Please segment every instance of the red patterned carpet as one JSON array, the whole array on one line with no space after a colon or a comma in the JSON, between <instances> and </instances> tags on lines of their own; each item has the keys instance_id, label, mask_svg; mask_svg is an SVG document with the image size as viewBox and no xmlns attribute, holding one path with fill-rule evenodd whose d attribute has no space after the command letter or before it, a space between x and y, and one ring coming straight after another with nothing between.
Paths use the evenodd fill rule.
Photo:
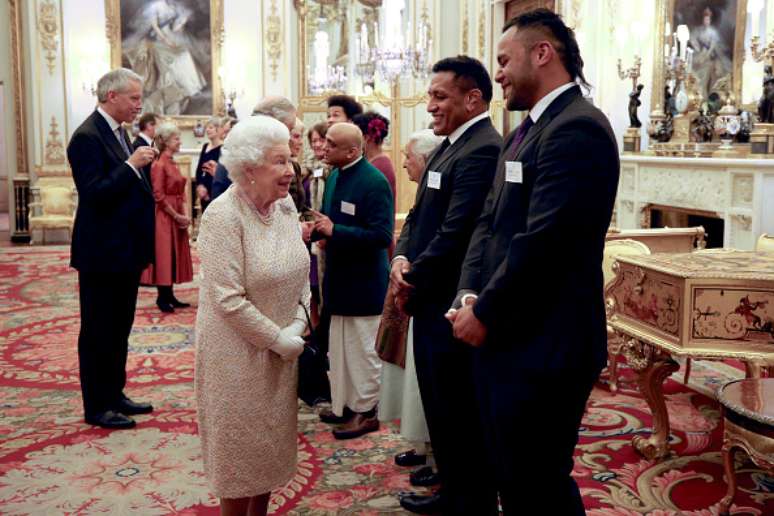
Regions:
<instances>
[{"instance_id":1,"label":"red patterned carpet","mask_svg":"<svg viewBox=\"0 0 774 516\"><path fill-rule=\"evenodd\" d=\"M82 422L77 371L78 314L76 276L68 266L68 251L61 247L11 248L0 251L0 514L216 514L217 502L209 493L202 473L192 385L194 307L163 316L155 307L155 290L142 288L130 350L128 391L135 398L152 401L157 409L151 416L139 416L137 429L110 433ZM717 503L725 492L720 455L721 428L717 403L708 395L723 382L741 374L725 364L695 363L690 389L671 379L667 384L675 456L659 464L641 459L630 447L631 435L648 432L651 421L645 402L630 382L613 398L603 381L594 391L576 452L576 476L590 515L678 514L717 515ZM275 514L366 514L401 513L395 494L409 488L406 471L392 464L392 456L406 447L392 425L359 440L337 442L309 410L301 406L299 426L299 464L296 478L272 497L271 508ZM740 488L732 514L774 514L774 481L739 455ZM196 284L176 289L179 298L196 303ZM539 419L524 422L540 431ZM546 515L551 513L551 501L546 499Z\"/></svg>"}]
</instances>

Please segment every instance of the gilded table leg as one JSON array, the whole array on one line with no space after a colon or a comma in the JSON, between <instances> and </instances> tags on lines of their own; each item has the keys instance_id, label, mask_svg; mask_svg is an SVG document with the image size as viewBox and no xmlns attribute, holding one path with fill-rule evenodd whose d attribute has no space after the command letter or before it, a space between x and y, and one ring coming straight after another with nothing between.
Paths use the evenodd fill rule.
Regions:
<instances>
[{"instance_id":1,"label":"gilded table leg","mask_svg":"<svg viewBox=\"0 0 774 516\"><path fill-rule=\"evenodd\" d=\"M757 363L749 362L745 362L745 378L761 378L764 367Z\"/></svg>"},{"instance_id":2,"label":"gilded table leg","mask_svg":"<svg viewBox=\"0 0 774 516\"><path fill-rule=\"evenodd\" d=\"M618 391L618 362L620 358L622 338L614 332L608 330L608 343L607 347L608 351L608 362L609 384L610 390L613 395Z\"/></svg>"},{"instance_id":3,"label":"gilded table leg","mask_svg":"<svg viewBox=\"0 0 774 516\"><path fill-rule=\"evenodd\" d=\"M669 435L669 420L662 388L664 380L679 369L679 364L668 355L658 351L644 343L632 339L625 344L624 353L629 363L638 374L638 383L641 392L651 410L653 418L653 434L648 438L638 435L633 438L632 442L635 449L647 459L662 459L669 455L668 439Z\"/></svg>"},{"instance_id":4,"label":"gilded table leg","mask_svg":"<svg viewBox=\"0 0 774 516\"><path fill-rule=\"evenodd\" d=\"M736 478L734 469L733 454L733 446L727 440L722 447L722 452L724 465L724 469L728 488L726 494L721 500L719 506L719 513L721 516L729 514L729 510L734 498L737 485L736 484Z\"/></svg>"}]
</instances>

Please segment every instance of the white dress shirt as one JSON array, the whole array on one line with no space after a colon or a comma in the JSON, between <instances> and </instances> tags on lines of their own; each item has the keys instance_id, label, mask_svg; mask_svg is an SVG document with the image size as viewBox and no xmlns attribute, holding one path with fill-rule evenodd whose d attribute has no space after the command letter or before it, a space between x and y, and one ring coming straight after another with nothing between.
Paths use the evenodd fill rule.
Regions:
<instances>
[{"instance_id":1,"label":"white dress shirt","mask_svg":"<svg viewBox=\"0 0 774 516\"><path fill-rule=\"evenodd\" d=\"M152 147L153 145L153 140L143 132L139 132L138 134L147 144L147 145Z\"/></svg>"},{"instance_id":2,"label":"white dress shirt","mask_svg":"<svg viewBox=\"0 0 774 516\"><path fill-rule=\"evenodd\" d=\"M104 111L101 106L96 109L102 117L106 120L111 130L119 143L123 149L123 145L121 145L121 135L119 130L122 125L117 121L105 111ZM125 163L130 166L138 178L142 180L140 173L127 159ZM130 144L124 142L127 146Z\"/></svg>"}]
</instances>

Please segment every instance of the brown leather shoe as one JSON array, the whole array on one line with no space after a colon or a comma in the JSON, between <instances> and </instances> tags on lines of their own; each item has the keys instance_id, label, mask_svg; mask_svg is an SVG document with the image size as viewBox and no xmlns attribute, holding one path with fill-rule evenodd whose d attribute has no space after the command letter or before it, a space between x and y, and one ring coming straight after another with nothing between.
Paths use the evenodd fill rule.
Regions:
<instances>
[{"instance_id":1,"label":"brown leather shoe","mask_svg":"<svg viewBox=\"0 0 774 516\"><path fill-rule=\"evenodd\" d=\"M352 419L347 423L342 425L332 432L334 437L340 440L357 438L367 433L373 432L378 430L380 425L376 416L374 415L370 417L360 413L356 413Z\"/></svg>"},{"instance_id":2,"label":"brown leather shoe","mask_svg":"<svg viewBox=\"0 0 774 516\"><path fill-rule=\"evenodd\" d=\"M348 407L344 407L342 416L338 416L329 408L322 409L319 413L319 417L321 421L330 424L343 424L348 422L351 420L355 413L351 411Z\"/></svg>"}]
</instances>

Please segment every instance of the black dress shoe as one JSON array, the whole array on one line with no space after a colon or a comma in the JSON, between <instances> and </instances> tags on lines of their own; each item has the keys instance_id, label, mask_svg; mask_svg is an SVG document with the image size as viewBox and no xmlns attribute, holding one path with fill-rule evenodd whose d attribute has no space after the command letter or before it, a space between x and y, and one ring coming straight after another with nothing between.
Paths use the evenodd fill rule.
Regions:
<instances>
[{"instance_id":1,"label":"black dress shoe","mask_svg":"<svg viewBox=\"0 0 774 516\"><path fill-rule=\"evenodd\" d=\"M394 458L395 464L399 466L406 467L422 465L426 464L426 455L418 454L413 449L408 451L397 454Z\"/></svg>"},{"instance_id":2,"label":"black dress shoe","mask_svg":"<svg viewBox=\"0 0 774 516\"><path fill-rule=\"evenodd\" d=\"M160 300L157 300L156 304L161 311L165 313L174 313L174 308L172 304L170 303L164 302Z\"/></svg>"},{"instance_id":3,"label":"black dress shoe","mask_svg":"<svg viewBox=\"0 0 774 516\"><path fill-rule=\"evenodd\" d=\"M342 416L337 416L330 408L326 408L319 412L319 417L321 421L330 424L343 424L348 422L354 417L355 413L350 410L349 408L345 407L343 411Z\"/></svg>"},{"instance_id":4,"label":"black dress shoe","mask_svg":"<svg viewBox=\"0 0 774 516\"><path fill-rule=\"evenodd\" d=\"M186 308L192 306L190 305L192 304L179 301L177 298L173 297L172 298L169 302L175 308Z\"/></svg>"},{"instance_id":5,"label":"black dress shoe","mask_svg":"<svg viewBox=\"0 0 774 516\"><path fill-rule=\"evenodd\" d=\"M134 415L151 413L153 410L151 403L135 402L128 398L124 398L116 405L116 411L123 414Z\"/></svg>"},{"instance_id":6,"label":"black dress shoe","mask_svg":"<svg viewBox=\"0 0 774 516\"><path fill-rule=\"evenodd\" d=\"M85 417L85 421L89 424L109 429L124 429L133 428L137 423L132 419L119 412L109 410Z\"/></svg>"},{"instance_id":7,"label":"black dress shoe","mask_svg":"<svg viewBox=\"0 0 774 516\"><path fill-rule=\"evenodd\" d=\"M422 495L414 493L407 493L399 496L399 500L401 507L408 511L419 514L439 514L443 512L443 502L440 494Z\"/></svg>"},{"instance_id":8,"label":"black dress shoe","mask_svg":"<svg viewBox=\"0 0 774 516\"><path fill-rule=\"evenodd\" d=\"M409 478L411 486L422 487L427 487L439 484L440 480L439 475L433 471L432 467L428 466L425 466L410 473Z\"/></svg>"}]
</instances>

